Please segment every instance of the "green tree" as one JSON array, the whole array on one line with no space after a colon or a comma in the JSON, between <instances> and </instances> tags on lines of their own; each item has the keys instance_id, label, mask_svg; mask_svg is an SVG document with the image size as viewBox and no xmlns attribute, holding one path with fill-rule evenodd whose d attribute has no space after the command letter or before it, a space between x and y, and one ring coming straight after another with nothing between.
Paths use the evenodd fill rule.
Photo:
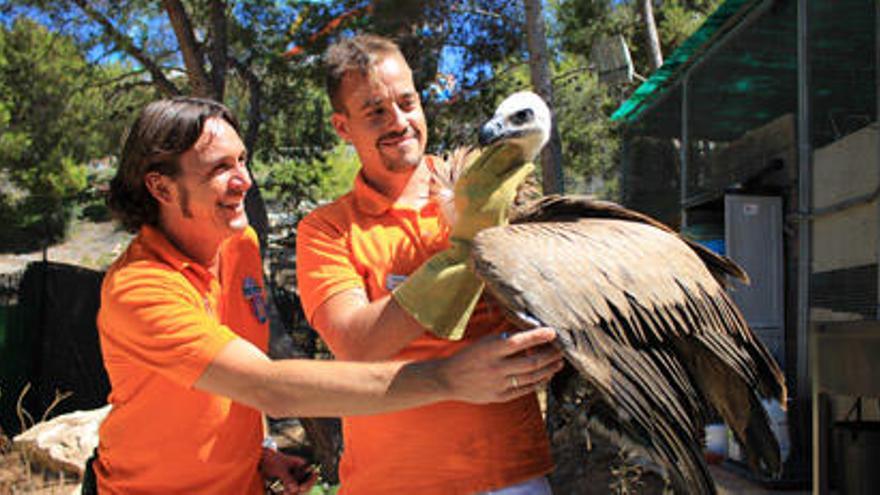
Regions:
<instances>
[{"instance_id":1,"label":"green tree","mask_svg":"<svg viewBox=\"0 0 880 495\"><path fill-rule=\"evenodd\" d=\"M130 63L141 80L150 82L161 95L194 94L226 102L242 120L246 145L254 157L265 163L273 159L312 161L336 147L336 137L329 125L329 109L323 91L320 56L329 43L355 32L367 31L387 35L399 42L413 69L418 88L430 88L438 81L440 55L454 52L456 59L457 93L448 99L426 90L425 105L431 123L430 149L441 150L464 141L473 142L472 136L457 132L464 120L475 116L474 109L489 109L493 95L482 90L493 77L492 66L525 48L519 3L499 0L367 0L345 0L334 2L255 0L244 2L220 0L106 1L0 0L0 9L36 11L56 30L72 35L84 50L101 51ZM249 200L249 213L259 231L262 214Z\"/></svg>"},{"instance_id":2,"label":"green tree","mask_svg":"<svg viewBox=\"0 0 880 495\"><path fill-rule=\"evenodd\" d=\"M608 87L599 83L595 73L585 69L588 62L584 56L571 54L557 63L555 81L555 118L563 143L563 158L565 165L566 190L572 192L589 193L613 199L617 192L616 164L619 156L619 139L607 117L617 105Z\"/></svg>"},{"instance_id":3,"label":"green tree","mask_svg":"<svg viewBox=\"0 0 880 495\"><path fill-rule=\"evenodd\" d=\"M648 35L642 17L640 5L641 0L555 0L557 20L557 39L564 52L572 53L589 54L594 43L602 37L612 35L623 35L630 48L636 72L646 76L650 74L652 65L650 54L646 50L647 43L645 39ZM720 4L722 0L666 0L662 2L653 1L654 17L659 35L662 54L668 54L697 29L706 17Z\"/></svg>"},{"instance_id":4,"label":"green tree","mask_svg":"<svg viewBox=\"0 0 880 495\"><path fill-rule=\"evenodd\" d=\"M85 189L87 176L85 164L91 159L105 157L115 145L122 126L108 118L115 103L108 98L107 87L97 84L106 72L90 65L76 44L68 37L54 33L35 21L20 16L8 27L0 27L0 154L4 159L0 164L0 174L7 185L0 192L0 212L6 233L0 243L7 246L30 247L37 241L53 242L62 237L76 196Z\"/></svg>"},{"instance_id":5,"label":"green tree","mask_svg":"<svg viewBox=\"0 0 880 495\"><path fill-rule=\"evenodd\" d=\"M360 167L359 159L352 146L339 142L335 147L321 157L309 161L301 160L277 159L265 163L260 160L255 160L256 178L263 183L267 200L276 204L279 210L293 215L298 219L315 207L318 202L337 198L351 189L355 177Z\"/></svg>"},{"instance_id":6,"label":"green tree","mask_svg":"<svg viewBox=\"0 0 880 495\"><path fill-rule=\"evenodd\" d=\"M579 184L588 191L613 198L617 195L617 168L619 148L619 134L607 118L638 85L640 81L612 86L598 83L589 68L596 63L588 58L595 43L605 37L622 34L631 51L635 72L646 77L653 71L656 54L649 53L648 32L644 18L644 0L559 0L553 2L556 22L553 26L553 36L563 53L557 60L557 78L554 82L558 93L555 109L563 142L566 179ZM671 0L652 4L662 54L669 54L698 27L709 13L719 4L721 0Z\"/></svg>"}]
</instances>

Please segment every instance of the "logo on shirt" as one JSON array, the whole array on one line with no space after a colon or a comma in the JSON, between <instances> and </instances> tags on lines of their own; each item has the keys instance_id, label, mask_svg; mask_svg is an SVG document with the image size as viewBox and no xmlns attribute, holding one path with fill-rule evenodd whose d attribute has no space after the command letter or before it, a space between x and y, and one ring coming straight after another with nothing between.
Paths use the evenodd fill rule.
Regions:
<instances>
[{"instance_id":1,"label":"logo on shirt","mask_svg":"<svg viewBox=\"0 0 880 495\"><path fill-rule=\"evenodd\" d=\"M392 274L388 274L386 277L386 290L392 291L407 279L407 275Z\"/></svg>"},{"instance_id":2,"label":"logo on shirt","mask_svg":"<svg viewBox=\"0 0 880 495\"><path fill-rule=\"evenodd\" d=\"M265 323L267 319L267 310L262 288L253 277L247 276L243 282L243 295L249 302L254 315L260 323Z\"/></svg>"}]
</instances>

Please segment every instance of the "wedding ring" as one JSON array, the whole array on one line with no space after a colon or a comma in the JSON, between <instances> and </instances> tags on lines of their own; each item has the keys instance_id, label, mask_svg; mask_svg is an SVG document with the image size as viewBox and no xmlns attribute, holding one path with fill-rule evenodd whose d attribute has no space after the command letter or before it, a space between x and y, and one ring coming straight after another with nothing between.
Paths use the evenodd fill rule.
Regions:
<instances>
[{"instance_id":1,"label":"wedding ring","mask_svg":"<svg viewBox=\"0 0 880 495\"><path fill-rule=\"evenodd\" d=\"M513 388L518 388L519 384L517 379L515 376L511 376L511 383Z\"/></svg>"}]
</instances>

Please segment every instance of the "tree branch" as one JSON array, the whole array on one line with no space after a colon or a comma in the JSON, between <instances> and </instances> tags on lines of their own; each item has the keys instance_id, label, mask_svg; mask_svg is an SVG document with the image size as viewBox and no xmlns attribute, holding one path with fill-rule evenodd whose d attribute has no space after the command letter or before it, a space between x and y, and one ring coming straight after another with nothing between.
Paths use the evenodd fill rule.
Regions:
<instances>
[{"instance_id":1,"label":"tree branch","mask_svg":"<svg viewBox=\"0 0 880 495\"><path fill-rule=\"evenodd\" d=\"M583 72L588 72L591 70L591 66L587 65L582 65L584 66L579 66L567 71L553 76L552 81L554 82L559 81L568 77L579 74Z\"/></svg>"},{"instance_id":2,"label":"tree branch","mask_svg":"<svg viewBox=\"0 0 880 495\"><path fill-rule=\"evenodd\" d=\"M152 77L153 81L160 91L167 96L175 96L180 94L180 90L166 77L160 67L139 48L134 43L129 37L118 31L108 18L91 6L87 0L73 0L86 14L89 17L99 24L114 43L122 50L142 64Z\"/></svg>"},{"instance_id":3,"label":"tree branch","mask_svg":"<svg viewBox=\"0 0 880 495\"><path fill-rule=\"evenodd\" d=\"M127 78L140 75L148 71L145 69L139 69L141 70L136 70L103 80L93 83L88 83L92 86L98 87L110 85L115 84L122 81Z\"/></svg>"},{"instance_id":4,"label":"tree branch","mask_svg":"<svg viewBox=\"0 0 880 495\"><path fill-rule=\"evenodd\" d=\"M204 60L199 43L195 37L190 19L180 0L163 0L163 4L176 35L192 87L193 92L196 96L217 98L212 90L212 86L205 71Z\"/></svg>"},{"instance_id":5,"label":"tree branch","mask_svg":"<svg viewBox=\"0 0 880 495\"><path fill-rule=\"evenodd\" d=\"M481 89L492 84L506 74L514 70L523 65L525 65L529 62L521 62L515 63L494 74L491 78L483 80L476 84L465 87L464 85L459 93L467 91L472 91Z\"/></svg>"},{"instance_id":6,"label":"tree branch","mask_svg":"<svg viewBox=\"0 0 880 495\"><path fill-rule=\"evenodd\" d=\"M129 82L122 83L113 88L112 93L111 93L114 97L125 93L130 90L141 87L148 86L152 86L152 83L145 81L131 81Z\"/></svg>"}]
</instances>

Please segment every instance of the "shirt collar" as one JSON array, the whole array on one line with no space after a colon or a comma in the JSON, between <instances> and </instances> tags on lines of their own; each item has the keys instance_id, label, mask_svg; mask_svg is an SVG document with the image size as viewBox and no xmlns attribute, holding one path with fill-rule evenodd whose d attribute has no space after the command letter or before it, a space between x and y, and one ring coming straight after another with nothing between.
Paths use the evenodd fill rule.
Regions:
<instances>
[{"instance_id":1,"label":"shirt collar","mask_svg":"<svg viewBox=\"0 0 880 495\"><path fill-rule=\"evenodd\" d=\"M140 241L144 249L152 253L156 259L170 266L177 271L182 272L187 269L190 269L199 275L207 279L213 277L207 269L184 254L170 242L165 234L152 225L144 224L141 228L139 235Z\"/></svg>"},{"instance_id":2,"label":"shirt collar","mask_svg":"<svg viewBox=\"0 0 880 495\"><path fill-rule=\"evenodd\" d=\"M362 169L357 175L354 183L353 192L356 206L363 212L372 216L380 216L390 209L394 203L393 199L385 195L373 187L366 179Z\"/></svg>"}]
</instances>

